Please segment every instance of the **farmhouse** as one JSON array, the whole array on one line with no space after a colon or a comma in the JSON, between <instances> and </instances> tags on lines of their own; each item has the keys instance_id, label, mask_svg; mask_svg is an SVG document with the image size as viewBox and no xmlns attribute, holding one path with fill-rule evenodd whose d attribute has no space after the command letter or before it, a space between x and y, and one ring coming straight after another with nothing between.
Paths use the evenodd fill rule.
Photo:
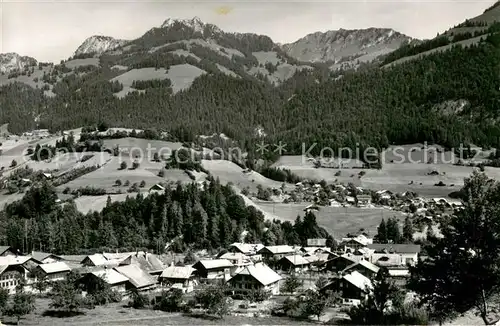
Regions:
<instances>
[{"instance_id":1,"label":"farmhouse","mask_svg":"<svg viewBox=\"0 0 500 326\"><path fill-rule=\"evenodd\" d=\"M0 246L0 257L9 256L17 256L16 251L12 248L9 246Z\"/></svg>"},{"instance_id":2,"label":"farmhouse","mask_svg":"<svg viewBox=\"0 0 500 326\"><path fill-rule=\"evenodd\" d=\"M163 192L165 190L165 186L164 188L163 186L159 184L156 184L152 186L149 190L149 192Z\"/></svg>"},{"instance_id":3,"label":"farmhouse","mask_svg":"<svg viewBox=\"0 0 500 326\"><path fill-rule=\"evenodd\" d=\"M111 289L123 294L126 290L129 279L115 270L113 269L103 269L101 270L97 270L86 274L79 280L79 284L82 284L86 292L93 291L92 287L97 285L98 278L108 284Z\"/></svg>"},{"instance_id":4,"label":"farmhouse","mask_svg":"<svg viewBox=\"0 0 500 326\"><path fill-rule=\"evenodd\" d=\"M122 260L119 262L119 266L128 265L135 265L139 266L142 270L146 271L152 275L160 275L165 268L164 264L154 255L150 253L144 252L138 252L134 254L125 254L125 256L114 256L110 256L110 262L113 258L116 260Z\"/></svg>"},{"instance_id":5,"label":"farmhouse","mask_svg":"<svg viewBox=\"0 0 500 326\"><path fill-rule=\"evenodd\" d=\"M114 268L114 270L129 279L129 283L126 283L127 290L134 289L140 291L144 291L152 289L156 287L156 280L147 272L142 270L139 266L135 265L127 265L123 266L119 266Z\"/></svg>"},{"instance_id":6,"label":"farmhouse","mask_svg":"<svg viewBox=\"0 0 500 326\"><path fill-rule=\"evenodd\" d=\"M258 251L264 247L264 245L260 244L252 244L238 243L234 243L229 246L228 251L233 253L238 252L248 256L252 256L257 254Z\"/></svg>"},{"instance_id":7,"label":"farmhouse","mask_svg":"<svg viewBox=\"0 0 500 326\"><path fill-rule=\"evenodd\" d=\"M357 263L357 261L352 259L350 256L344 254L344 255L328 260L324 265L324 270L332 271L337 273L342 271L346 269L347 267Z\"/></svg>"},{"instance_id":8,"label":"farmhouse","mask_svg":"<svg viewBox=\"0 0 500 326\"><path fill-rule=\"evenodd\" d=\"M374 251L370 258L370 261L375 264L384 266L413 265L418 262L418 256L421 250L420 245L408 244L369 244L368 248Z\"/></svg>"},{"instance_id":9,"label":"farmhouse","mask_svg":"<svg viewBox=\"0 0 500 326\"><path fill-rule=\"evenodd\" d=\"M350 238L343 238L342 241L341 245L344 246L344 251L348 251L349 248L352 251L365 247L369 244L373 243L373 239L367 238L366 236L362 235L358 235L358 236Z\"/></svg>"},{"instance_id":10,"label":"farmhouse","mask_svg":"<svg viewBox=\"0 0 500 326\"><path fill-rule=\"evenodd\" d=\"M254 262L252 261L250 257L245 255L241 253L232 253L228 252L217 258L221 259L225 259L231 262L234 266L238 267L242 267L250 265L253 265Z\"/></svg>"},{"instance_id":11,"label":"farmhouse","mask_svg":"<svg viewBox=\"0 0 500 326\"><path fill-rule=\"evenodd\" d=\"M5 256L0 258L0 287L7 290L10 293L14 293L16 287L20 282L20 280L28 278L27 277L30 269L36 266L31 257L27 256Z\"/></svg>"},{"instance_id":12,"label":"farmhouse","mask_svg":"<svg viewBox=\"0 0 500 326\"><path fill-rule=\"evenodd\" d=\"M215 259L211 260L201 260L192 266L197 270L198 275L202 278L209 279L224 279L228 280L230 278L231 270L234 270L234 265L229 261L225 259Z\"/></svg>"},{"instance_id":13,"label":"farmhouse","mask_svg":"<svg viewBox=\"0 0 500 326\"><path fill-rule=\"evenodd\" d=\"M263 263L258 263L251 266L247 266L241 271L229 280L228 282L234 294L239 295L244 295L253 290L262 290L273 295L279 294L279 282L282 278L272 269Z\"/></svg>"},{"instance_id":14,"label":"farmhouse","mask_svg":"<svg viewBox=\"0 0 500 326\"><path fill-rule=\"evenodd\" d=\"M284 271L292 272L303 272L308 270L311 264L311 262L302 256L298 255L289 255L291 256L286 256L279 260L278 263L279 268Z\"/></svg>"},{"instance_id":15,"label":"farmhouse","mask_svg":"<svg viewBox=\"0 0 500 326\"><path fill-rule=\"evenodd\" d=\"M356 304L362 300L366 299L368 294L373 287L372 282L368 278L356 271L353 271L352 273L345 275L340 278L335 279L320 290L322 293L329 290L338 291L345 302L348 302Z\"/></svg>"},{"instance_id":16,"label":"farmhouse","mask_svg":"<svg viewBox=\"0 0 500 326\"><path fill-rule=\"evenodd\" d=\"M173 288L179 289L185 293L193 292L194 287L197 283L195 279L196 274L196 270L191 266L170 266L165 269L162 273L159 278L161 283L167 283L171 284Z\"/></svg>"},{"instance_id":17,"label":"farmhouse","mask_svg":"<svg viewBox=\"0 0 500 326\"><path fill-rule=\"evenodd\" d=\"M63 258L50 253L40 252L36 251L32 251L31 256L33 259L41 264L53 263L56 262L63 261Z\"/></svg>"},{"instance_id":18,"label":"farmhouse","mask_svg":"<svg viewBox=\"0 0 500 326\"><path fill-rule=\"evenodd\" d=\"M125 259L131 255L129 254L121 254L105 253L100 254L94 254L86 256L81 262L80 264L84 266L90 266L88 267L99 266L117 266Z\"/></svg>"},{"instance_id":19,"label":"farmhouse","mask_svg":"<svg viewBox=\"0 0 500 326\"><path fill-rule=\"evenodd\" d=\"M374 278L377 274L380 268L377 266L365 260L362 260L349 266L345 268L342 272L342 274L348 274L354 271L358 272L364 276L370 279Z\"/></svg>"},{"instance_id":20,"label":"farmhouse","mask_svg":"<svg viewBox=\"0 0 500 326\"><path fill-rule=\"evenodd\" d=\"M370 205L371 203L371 196L369 195L358 195L357 198L357 205L360 207L366 207Z\"/></svg>"},{"instance_id":21,"label":"farmhouse","mask_svg":"<svg viewBox=\"0 0 500 326\"><path fill-rule=\"evenodd\" d=\"M41 271L43 275L47 277L49 281L53 281L54 282L64 280L66 276L71 270L64 262L55 262L51 263L41 264L35 267Z\"/></svg>"},{"instance_id":22,"label":"farmhouse","mask_svg":"<svg viewBox=\"0 0 500 326\"><path fill-rule=\"evenodd\" d=\"M271 259L278 260L288 255L296 253L295 252L294 248L287 245L280 245L278 246L266 246L259 250L257 254L261 254L264 259Z\"/></svg>"}]
</instances>

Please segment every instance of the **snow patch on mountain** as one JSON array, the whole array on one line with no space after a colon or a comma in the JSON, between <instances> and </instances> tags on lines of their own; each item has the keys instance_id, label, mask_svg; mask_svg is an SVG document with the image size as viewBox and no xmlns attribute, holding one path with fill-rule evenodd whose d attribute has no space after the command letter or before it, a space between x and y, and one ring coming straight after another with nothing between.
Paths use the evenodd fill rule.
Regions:
<instances>
[{"instance_id":1,"label":"snow patch on mountain","mask_svg":"<svg viewBox=\"0 0 500 326\"><path fill-rule=\"evenodd\" d=\"M100 55L105 52L114 50L124 45L130 41L117 39L107 36L95 35L86 39L77 49L74 54L75 56L85 54L95 54Z\"/></svg>"},{"instance_id":2,"label":"snow patch on mountain","mask_svg":"<svg viewBox=\"0 0 500 326\"><path fill-rule=\"evenodd\" d=\"M37 60L31 57L25 56L21 56L16 53L0 53L0 72L5 73L9 73L15 71L21 71L28 67L37 65Z\"/></svg>"}]
</instances>

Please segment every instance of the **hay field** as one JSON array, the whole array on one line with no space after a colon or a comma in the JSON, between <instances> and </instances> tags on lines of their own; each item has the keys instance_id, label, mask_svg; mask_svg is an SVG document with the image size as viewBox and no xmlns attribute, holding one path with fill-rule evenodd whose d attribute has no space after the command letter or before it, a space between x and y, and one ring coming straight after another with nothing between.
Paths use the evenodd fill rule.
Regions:
<instances>
[{"instance_id":1,"label":"hay field","mask_svg":"<svg viewBox=\"0 0 500 326\"><path fill-rule=\"evenodd\" d=\"M328 231L336 238L344 236L349 232L356 232L362 227L371 235L376 234L376 229L383 218L387 219L391 217L396 217L403 223L405 216L402 212L379 208L335 207L320 207L319 211L315 213L319 225L323 227ZM255 201L255 204L259 206L262 210L285 221L289 221L293 223L298 215L304 216L304 208L308 206L308 203L300 204L293 203L289 204L264 202L262 201Z\"/></svg>"},{"instance_id":2,"label":"hay field","mask_svg":"<svg viewBox=\"0 0 500 326\"><path fill-rule=\"evenodd\" d=\"M189 64L181 64L179 65L174 65L170 67L166 75L171 81L172 85L172 91L174 95L178 92L189 88L192 84L195 79L206 73L205 71L199 68Z\"/></svg>"},{"instance_id":3,"label":"hay field","mask_svg":"<svg viewBox=\"0 0 500 326\"><path fill-rule=\"evenodd\" d=\"M66 172L75 168L88 167L97 165L101 166L105 164L111 159L111 154L104 152L84 152L80 153L69 153L59 154L49 161L28 161L25 165L36 171L54 170L58 170L58 173L62 173ZM88 155L93 155L92 157L84 162L80 162L82 158Z\"/></svg>"},{"instance_id":4,"label":"hay field","mask_svg":"<svg viewBox=\"0 0 500 326\"><path fill-rule=\"evenodd\" d=\"M107 139L102 142L106 148L114 148L117 144L119 148L123 155L128 155L129 153L131 157L135 157L136 155L148 157L148 153L150 153L150 158L152 158L155 152L159 152L159 155L163 154L168 157L172 152L173 150L177 150L182 147L182 143L178 142L172 142L156 140L152 140L136 138L126 137L128 138L112 139Z\"/></svg>"},{"instance_id":5,"label":"hay field","mask_svg":"<svg viewBox=\"0 0 500 326\"><path fill-rule=\"evenodd\" d=\"M261 185L265 188L269 187L279 189L283 183L269 179L254 171L247 173L241 168L233 162L222 160L202 160L202 166L212 174L215 178L219 178L221 183L225 184L230 182L239 190L249 187L250 191L257 191L257 185ZM290 190L295 186L287 183L286 188Z\"/></svg>"},{"instance_id":6,"label":"hay field","mask_svg":"<svg viewBox=\"0 0 500 326\"><path fill-rule=\"evenodd\" d=\"M111 193L121 190L124 194L133 183L139 183L144 180L147 184L144 188L144 192L156 183L171 181L175 182L180 181L184 183L190 183L191 179L183 170L167 170L163 178L158 176L158 172L164 167L164 162L153 162L146 160L140 160L140 166L134 170L130 169L134 160L126 156L112 157L109 162L97 170L74 180L64 185L59 186L57 190L61 191L67 187L74 189L82 187L91 186L97 188L102 188ZM115 180L119 180L124 184L128 179L130 186L115 187ZM120 165L122 161L127 162L127 169L120 171Z\"/></svg>"},{"instance_id":7,"label":"hay field","mask_svg":"<svg viewBox=\"0 0 500 326\"><path fill-rule=\"evenodd\" d=\"M88 65L95 66L99 66L99 58L87 58L83 59L76 59L68 61L64 63L66 67L70 69L74 69L78 67L85 66L90 66Z\"/></svg>"},{"instance_id":8,"label":"hay field","mask_svg":"<svg viewBox=\"0 0 500 326\"><path fill-rule=\"evenodd\" d=\"M105 207L107 202L108 196L110 197L112 202L121 202L125 201L127 197L134 198L136 195L136 193L132 193L130 194L104 195L105 196L83 196L79 197L74 200L78 211L79 211L85 214L92 211L96 211L100 212Z\"/></svg>"}]
</instances>

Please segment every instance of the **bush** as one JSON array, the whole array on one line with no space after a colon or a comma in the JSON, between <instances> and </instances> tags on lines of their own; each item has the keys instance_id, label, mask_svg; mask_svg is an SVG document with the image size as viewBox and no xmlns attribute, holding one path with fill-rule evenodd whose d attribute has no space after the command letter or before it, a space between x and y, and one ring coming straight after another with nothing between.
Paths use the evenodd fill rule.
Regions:
<instances>
[{"instance_id":1,"label":"bush","mask_svg":"<svg viewBox=\"0 0 500 326\"><path fill-rule=\"evenodd\" d=\"M254 290L248 291L245 297L249 302L261 302L266 300L269 299L270 295L270 293L261 289L256 289L258 290Z\"/></svg>"},{"instance_id":2,"label":"bush","mask_svg":"<svg viewBox=\"0 0 500 326\"><path fill-rule=\"evenodd\" d=\"M130 181L128 180L126 180L124 184L125 188L126 187L130 185Z\"/></svg>"},{"instance_id":3,"label":"bush","mask_svg":"<svg viewBox=\"0 0 500 326\"><path fill-rule=\"evenodd\" d=\"M120 181L119 179L115 181L115 185L118 187L120 187L122 184L121 179Z\"/></svg>"},{"instance_id":4,"label":"bush","mask_svg":"<svg viewBox=\"0 0 500 326\"><path fill-rule=\"evenodd\" d=\"M154 309L169 312L177 312L182 311L183 305L183 292L178 289L172 289L169 291L163 291L160 297L155 299Z\"/></svg>"},{"instance_id":5,"label":"bush","mask_svg":"<svg viewBox=\"0 0 500 326\"><path fill-rule=\"evenodd\" d=\"M446 185L443 181L440 181L434 185L436 186L440 186L441 187L446 186Z\"/></svg>"},{"instance_id":6,"label":"bush","mask_svg":"<svg viewBox=\"0 0 500 326\"><path fill-rule=\"evenodd\" d=\"M138 168L140 165L138 161L134 161L132 165L132 169L134 170Z\"/></svg>"},{"instance_id":7,"label":"bush","mask_svg":"<svg viewBox=\"0 0 500 326\"><path fill-rule=\"evenodd\" d=\"M149 301L146 295L141 294L136 291L135 291L131 293L131 299L128 304L128 306L133 308L136 309L141 309L145 308L149 306Z\"/></svg>"},{"instance_id":8,"label":"bush","mask_svg":"<svg viewBox=\"0 0 500 326\"><path fill-rule=\"evenodd\" d=\"M162 178L165 176L165 171L166 170L162 169L158 172L158 176Z\"/></svg>"},{"instance_id":9,"label":"bush","mask_svg":"<svg viewBox=\"0 0 500 326\"><path fill-rule=\"evenodd\" d=\"M140 188L144 188L146 186L146 182L143 180L142 180L139 185Z\"/></svg>"},{"instance_id":10,"label":"bush","mask_svg":"<svg viewBox=\"0 0 500 326\"><path fill-rule=\"evenodd\" d=\"M63 194L69 194L71 191L70 187L66 187L63 191Z\"/></svg>"},{"instance_id":11,"label":"bush","mask_svg":"<svg viewBox=\"0 0 500 326\"><path fill-rule=\"evenodd\" d=\"M127 163L123 161L120 163L120 168L118 169L123 170L127 169Z\"/></svg>"},{"instance_id":12,"label":"bush","mask_svg":"<svg viewBox=\"0 0 500 326\"><path fill-rule=\"evenodd\" d=\"M12 160L10 167L13 168L17 166L17 161L16 160Z\"/></svg>"}]
</instances>

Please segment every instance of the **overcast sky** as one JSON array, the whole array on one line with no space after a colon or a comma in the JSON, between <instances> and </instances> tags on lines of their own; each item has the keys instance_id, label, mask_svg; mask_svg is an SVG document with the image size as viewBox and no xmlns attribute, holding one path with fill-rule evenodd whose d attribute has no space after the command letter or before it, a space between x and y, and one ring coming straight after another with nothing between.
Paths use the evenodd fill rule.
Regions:
<instances>
[{"instance_id":1,"label":"overcast sky","mask_svg":"<svg viewBox=\"0 0 500 326\"><path fill-rule=\"evenodd\" d=\"M104 35L125 39L133 39L139 37L152 27L159 26L166 18L191 18L198 15L204 22L214 23L227 32L253 32L270 36L276 42L292 42L309 33L343 28L348 29L375 27L388 27L416 38L429 38L466 19L480 14L495 1L491 0L460 1L456 0L441 1L429 0L411 1L403 0L381 1L370 0L344 1L329 0L319 1L267 1L257 0L219 2L205 1L192 2L188 1L91 1L22 1L0 0L0 52L16 52L22 55L29 55L40 61L57 61L68 58L85 39L92 35Z\"/></svg>"}]
</instances>

